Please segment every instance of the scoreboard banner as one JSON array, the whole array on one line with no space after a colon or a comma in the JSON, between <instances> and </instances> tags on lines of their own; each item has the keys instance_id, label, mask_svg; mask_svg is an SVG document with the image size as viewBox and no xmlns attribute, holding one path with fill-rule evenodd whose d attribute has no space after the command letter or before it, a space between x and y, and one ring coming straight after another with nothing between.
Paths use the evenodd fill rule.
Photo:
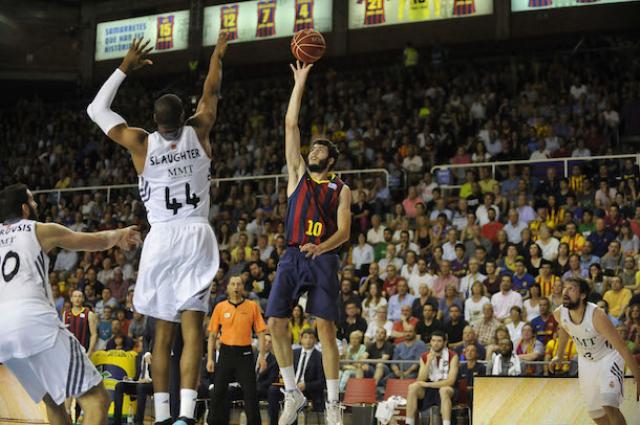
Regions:
<instances>
[{"instance_id":1,"label":"scoreboard banner","mask_svg":"<svg viewBox=\"0 0 640 425\"><path fill-rule=\"evenodd\" d=\"M189 10L178 11L121 20L98 23L96 33L96 42L95 57L96 61L120 58L125 56L134 38L150 39L153 49L150 54L187 49L188 45L189 15Z\"/></svg>"},{"instance_id":2,"label":"scoreboard banner","mask_svg":"<svg viewBox=\"0 0 640 425\"><path fill-rule=\"evenodd\" d=\"M608 4L636 1L640 0L511 0L512 12L533 11L543 9L572 7L579 6L586 6Z\"/></svg>"},{"instance_id":3,"label":"scoreboard banner","mask_svg":"<svg viewBox=\"0 0 640 425\"><path fill-rule=\"evenodd\" d=\"M219 31L225 32L230 43L251 41L290 36L301 29L314 29L320 32L327 32L332 30L332 6L333 0L254 0L206 7L204 11L203 45L208 46L216 44Z\"/></svg>"},{"instance_id":4,"label":"scoreboard banner","mask_svg":"<svg viewBox=\"0 0 640 425\"><path fill-rule=\"evenodd\" d=\"M357 29L385 25L390 25L446 19L493 14L493 0L349 0L349 29Z\"/></svg>"}]
</instances>

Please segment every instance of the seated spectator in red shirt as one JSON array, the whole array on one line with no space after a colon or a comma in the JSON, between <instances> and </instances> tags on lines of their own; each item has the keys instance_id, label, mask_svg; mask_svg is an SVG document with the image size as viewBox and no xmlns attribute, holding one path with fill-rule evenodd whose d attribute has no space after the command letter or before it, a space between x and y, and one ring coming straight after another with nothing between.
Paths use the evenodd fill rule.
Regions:
<instances>
[{"instance_id":1,"label":"seated spectator in red shirt","mask_svg":"<svg viewBox=\"0 0 640 425\"><path fill-rule=\"evenodd\" d=\"M386 267L386 277L383 284L382 289L387 298L391 297L397 293L397 287L398 283L401 279L401 276L398 276L396 267L391 264Z\"/></svg>"},{"instance_id":2,"label":"seated spectator in red shirt","mask_svg":"<svg viewBox=\"0 0 640 425\"><path fill-rule=\"evenodd\" d=\"M418 323L419 319L411 316L411 312L412 308L408 305L401 306L401 318L393 323L392 331L391 336L395 345L402 343L405 339L405 334L408 329L415 329Z\"/></svg>"},{"instance_id":3,"label":"seated spectator in red shirt","mask_svg":"<svg viewBox=\"0 0 640 425\"><path fill-rule=\"evenodd\" d=\"M498 241L498 232L504 227L502 223L496 221L497 216L496 211L492 206L487 211L489 221L481 227L481 236L483 236L490 240L495 245Z\"/></svg>"}]
</instances>

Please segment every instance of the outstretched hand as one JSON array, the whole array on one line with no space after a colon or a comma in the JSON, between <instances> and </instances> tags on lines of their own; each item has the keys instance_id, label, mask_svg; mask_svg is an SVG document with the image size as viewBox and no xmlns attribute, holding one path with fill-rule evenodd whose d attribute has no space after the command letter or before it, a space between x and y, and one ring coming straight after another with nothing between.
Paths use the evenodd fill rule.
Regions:
<instances>
[{"instance_id":1,"label":"outstretched hand","mask_svg":"<svg viewBox=\"0 0 640 425\"><path fill-rule=\"evenodd\" d=\"M139 246L142 242L140 233L138 230L137 226L131 226L118 230L119 234L118 242L116 245L120 248L124 250L129 250L132 248Z\"/></svg>"},{"instance_id":2,"label":"outstretched hand","mask_svg":"<svg viewBox=\"0 0 640 425\"><path fill-rule=\"evenodd\" d=\"M296 83L304 84L307 78L308 74L310 70L313 66L313 64L305 64L296 59L296 64L290 64L290 68L293 70L294 79Z\"/></svg>"},{"instance_id":3,"label":"outstretched hand","mask_svg":"<svg viewBox=\"0 0 640 425\"><path fill-rule=\"evenodd\" d=\"M130 48L120 66L120 69L126 74L130 72L141 68L147 65L152 65L153 63L147 56L153 48L153 46L148 47L150 39L143 43L143 38L138 39L134 39Z\"/></svg>"},{"instance_id":4,"label":"outstretched hand","mask_svg":"<svg viewBox=\"0 0 640 425\"><path fill-rule=\"evenodd\" d=\"M227 33L225 32L220 32L218 36L217 42L214 50L213 55L219 59L223 59L226 52L228 46L227 39Z\"/></svg>"}]
</instances>

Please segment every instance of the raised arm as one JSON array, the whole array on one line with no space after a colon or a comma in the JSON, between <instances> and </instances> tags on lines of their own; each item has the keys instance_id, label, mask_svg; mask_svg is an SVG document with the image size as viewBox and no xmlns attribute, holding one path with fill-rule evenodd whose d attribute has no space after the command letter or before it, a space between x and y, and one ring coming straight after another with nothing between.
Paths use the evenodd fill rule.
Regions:
<instances>
[{"instance_id":1,"label":"raised arm","mask_svg":"<svg viewBox=\"0 0 640 425\"><path fill-rule=\"evenodd\" d=\"M557 349L556 354L551 360L548 365L549 372L554 375L556 367L562 364L564 354L566 349L566 345L569 339L569 335L567 331L563 328L562 323L560 319L560 308L557 308L554 312L554 316L558 325L558 334Z\"/></svg>"},{"instance_id":2,"label":"raised arm","mask_svg":"<svg viewBox=\"0 0 640 425\"><path fill-rule=\"evenodd\" d=\"M290 65L293 72L295 82L289 102L285 118L285 151L288 174L288 195L292 194L300 178L304 174L305 168L305 163L300 151L300 131L298 125L299 113L301 105L301 101L304 90L305 83L309 72L313 65L308 63L306 65L296 60L296 65Z\"/></svg>"},{"instance_id":3,"label":"raised arm","mask_svg":"<svg viewBox=\"0 0 640 425\"><path fill-rule=\"evenodd\" d=\"M96 123L107 136L130 151L133 155L134 163L137 171L141 172L146 154L145 142L148 134L145 130L128 126L125 119L118 114L111 110L111 105L119 87L129 73L146 65L151 65L152 61L146 58L152 47L148 47L150 39L143 43L143 39L134 39L131 47L120 65L101 87L96 96L87 108L87 112L92 121Z\"/></svg>"},{"instance_id":4,"label":"raised arm","mask_svg":"<svg viewBox=\"0 0 640 425\"><path fill-rule=\"evenodd\" d=\"M141 243L140 235L135 225L126 228L115 230L90 233L80 232L75 232L68 228L55 223L38 223L36 226L36 235L45 253L56 247L62 248L73 251L101 251L109 249L116 246L126 250Z\"/></svg>"},{"instance_id":5,"label":"raised arm","mask_svg":"<svg viewBox=\"0 0 640 425\"><path fill-rule=\"evenodd\" d=\"M209 139L210 132L216 120L217 114L217 106L220 95L222 76L222 60L226 52L227 44L226 33L220 32L216 46L210 59L210 63L208 73L204 83L202 95L198 103L195 114L187 120L187 124L194 128L203 147L210 158L213 153Z\"/></svg>"}]
</instances>

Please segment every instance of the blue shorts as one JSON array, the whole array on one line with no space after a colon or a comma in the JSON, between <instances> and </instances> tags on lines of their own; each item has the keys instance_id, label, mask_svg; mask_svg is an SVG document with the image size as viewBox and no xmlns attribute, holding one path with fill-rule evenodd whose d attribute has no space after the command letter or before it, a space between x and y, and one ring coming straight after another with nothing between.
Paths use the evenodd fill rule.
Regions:
<instances>
[{"instance_id":1,"label":"blue shorts","mask_svg":"<svg viewBox=\"0 0 640 425\"><path fill-rule=\"evenodd\" d=\"M298 303L299 296L308 291L308 299L306 307L306 312L314 316L331 321L338 321L339 280L338 282L339 256L334 253L325 253L314 259L306 257L306 254L300 251L299 247L288 247L280 259L270 293L265 317L290 318L293 307Z\"/></svg>"}]
</instances>

